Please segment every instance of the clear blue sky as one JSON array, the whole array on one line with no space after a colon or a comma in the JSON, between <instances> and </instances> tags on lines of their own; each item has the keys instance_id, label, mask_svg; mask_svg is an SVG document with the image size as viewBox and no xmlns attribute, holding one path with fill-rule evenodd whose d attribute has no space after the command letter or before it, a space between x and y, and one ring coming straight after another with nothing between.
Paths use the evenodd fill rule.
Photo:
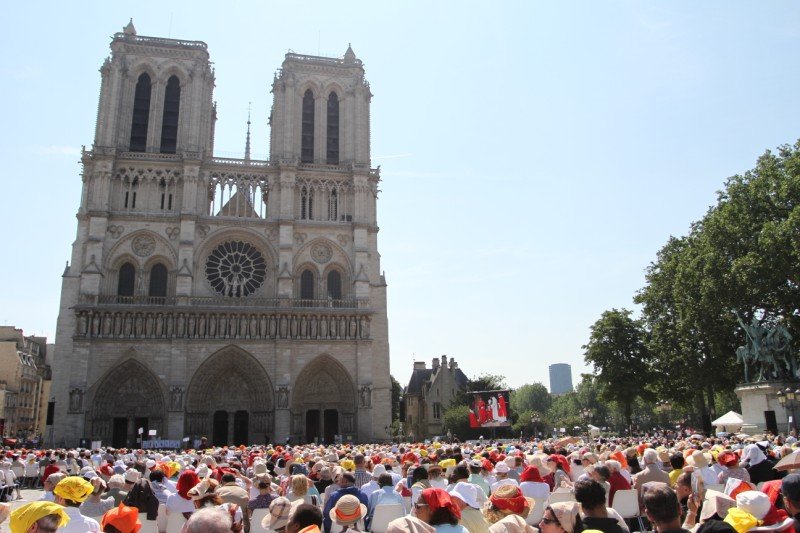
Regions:
<instances>
[{"instance_id":1,"label":"clear blue sky","mask_svg":"<svg viewBox=\"0 0 800 533\"><path fill-rule=\"evenodd\" d=\"M575 382L585 370L581 346L587 342L589 327L606 308L632 307L632 295L644 284L644 270L671 234L681 234L712 205L726 177L750 169L762 151L800 138L800 3L789 1L727 1L444 2L15 2L6 6L0 24L0 96L4 106L0 144L3 165L5 258L0 264L2 322L54 339L62 272L75 236L80 189L79 145L92 145L100 79L98 70L109 51L110 37L132 18L139 34L206 41L216 69L217 155L242 156L248 101L253 103L253 153L266 157L271 80L288 49L303 53L341 56L349 43L364 63L374 96L372 106L373 166L382 165L379 247L388 282L392 374L406 383L415 357L427 361L442 354L455 357L468 376L489 372L505 375L511 387L538 380L548 385L547 366L556 362L572 363Z\"/></svg>"}]
</instances>

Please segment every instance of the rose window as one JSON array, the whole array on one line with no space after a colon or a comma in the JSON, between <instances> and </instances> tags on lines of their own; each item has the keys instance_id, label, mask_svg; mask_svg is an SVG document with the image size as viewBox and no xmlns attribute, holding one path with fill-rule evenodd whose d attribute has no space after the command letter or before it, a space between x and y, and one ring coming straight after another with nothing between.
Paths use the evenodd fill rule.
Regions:
<instances>
[{"instance_id":1,"label":"rose window","mask_svg":"<svg viewBox=\"0 0 800 533\"><path fill-rule=\"evenodd\" d=\"M218 246L209 256L206 262L206 278L215 291L223 296L242 297L252 294L262 285L266 277L266 263L260 251L250 244L242 241L229 241Z\"/></svg>"}]
</instances>

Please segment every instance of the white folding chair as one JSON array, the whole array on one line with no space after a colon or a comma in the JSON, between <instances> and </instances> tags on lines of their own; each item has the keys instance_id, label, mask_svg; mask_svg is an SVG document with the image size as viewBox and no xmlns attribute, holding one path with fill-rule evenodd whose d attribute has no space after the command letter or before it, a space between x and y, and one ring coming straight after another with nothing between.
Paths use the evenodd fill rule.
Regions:
<instances>
[{"instance_id":1,"label":"white folding chair","mask_svg":"<svg viewBox=\"0 0 800 533\"><path fill-rule=\"evenodd\" d=\"M391 521L406 515L405 514L402 504L396 503L394 504L385 504L377 505L374 512L371 523L370 530L373 533L386 533L388 525Z\"/></svg>"},{"instance_id":2,"label":"white folding chair","mask_svg":"<svg viewBox=\"0 0 800 533\"><path fill-rule=\"evenodd\" d=\"M534 505L530 511L526 519L527 524L538 528L538 525L542 518L544 514L545 509L548 504L548 498L534 498Z\"/></svg>"},{"instance_id":3,"label":"white folding chair","mask_svg":"<svg viewBox=\"0 0 800 533\"><path fill-rule=\"evenodd\" d=\"M550 494L548 500L548 504L560 502L564 502L575 501L574 493L570 492L554 492Z\"/></svg>"},{"instance_id":4,"label":"white folding chair","mask_svg":"<svg viewBox=\"0 0 800 533\"><path fill-rule=\"evenodd\" d=\"M157 525L157 529L158 533L165 533L167 525L166 504L160 504L158 508L158 513L156 521Z\"/></svg>"},{"instance_id":5,"label":"white folding chair","mask_svg":"<svg viewBox=\"0 0 800 533\"><path fill-rule=\"evenodd\" d=\"M639 502L638 491L635 489L628 489L626 490L617 490L614 494L612 508L618 512L623 519L637 518L640 527L640 531L642 531L644 527L639 510Z\"/></svg>"},{"instance_id":6,"label":"white folding chair","mask_svg":"<svg viewBox=\"0 0 800 533\"><path fill-rule=\"evenodd\" d=\"M139 519L142 525L140 529L140 533L159 533L157 522L156 520L147 520Z\"/></svg>"},{"instance_id":7,"label":"white folding chair","mask_svg":"<svg viewBox=\"0 0 800 533\"><path fill-rule=\"evenodd\" d=\"M170 513L167 517L167 522L166 533L180 533L183 525L186 521L182 513Z\"/></svg>"},{"instance_id":8,"label":"white folding chair","mask_svg":"<svg viewBox=\"0 0 800 533\"><path fill-rule=\"evenodd\" d=\"M549 495L550 492L548 483L534 482L526 482L520 482L520 489L524 496L536 499L546 499Z\"/></svg>"},{"instance_id":9,"label":"white folding chair","mask_svg":"<svg viewBox=\"0 0 800 533\"><path fill-rule=\"evenodd\" d=\"M262 521L269 513L269 508L259 508L253 510L252 516L250 518L250 533L266 533L270 530L262 526Z\"/></svg>"}]
</instances>

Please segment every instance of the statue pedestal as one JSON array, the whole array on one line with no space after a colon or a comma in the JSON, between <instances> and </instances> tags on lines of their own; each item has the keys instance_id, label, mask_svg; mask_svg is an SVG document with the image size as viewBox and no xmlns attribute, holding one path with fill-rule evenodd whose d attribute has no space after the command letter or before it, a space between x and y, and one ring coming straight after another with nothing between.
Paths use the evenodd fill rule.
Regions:
<instances>
[{"instance_id":1,"label":"statue pedestal","mask_svg":"<svg viewBox=\"0 0 800 533\"><path fill-rule=\"evenodd\" d=\"M769 381L763 382L741 384L736 387L735 392L741 403L743 423L742 432L750 434L762 433L768 429L768 421L769 413L774 412L778 433L787 433L788 420L790 413L778 402L777 393L793 384L783 381Z\"/></svg>"}]
</instances>

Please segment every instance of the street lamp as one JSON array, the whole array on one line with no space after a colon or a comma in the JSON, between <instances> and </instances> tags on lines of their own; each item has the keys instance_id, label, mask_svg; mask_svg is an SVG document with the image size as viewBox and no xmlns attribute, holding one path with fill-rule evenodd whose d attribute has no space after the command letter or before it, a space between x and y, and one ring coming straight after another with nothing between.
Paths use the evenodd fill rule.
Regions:
<instances>
[{"instance_id":1,"label":"street lamp","mask_svg":"<svg viewBox=\"0 0 800 533\"><path fill-rule=\"evenodd\" d=\"M541 421L540 415L539 414L534 412L531 416L530 421L532 425L533 429L533 436L535 437L537 436L537 432L538 426Z\"/></svg>"},{"instance_id":2,"label":"street lamp","mask_svg":"<svg viewBox=\"0 0 800 533\"><path fill-rule=\"evenodd\" d=\"M791 422L787 426L789 432L793 431L797 433L797 426L795 410L800 402L800 389L796 390L792 390L789 386L786 389L777 393L777 398L780 405L791 414Z\"/></svg>"},{"instance_id":3,"label":"street lamp","mask_svg":"<svg viewBox=\"0 0 800 533\"><path fill-rule=\"evenodd\" d=\"M585 425L587 425L587 435L591 433L590 432L588 426L591 422L593 414L593 412L590 408L586 407L586 408L581 409L580 414L582 418L584 421Z\"/></svg>"},{"instance_id":4,"label":"street lamp","mask_svg":"<svg viewBox=\"0 0 800 533\"><path fill-rule=\"evenodd\" d=\"M670 426L670 418L671 402L664 400L661 401L657 402L655 409L662 416L665 421L665 426Z\"/></svg>"}]
</instances>

